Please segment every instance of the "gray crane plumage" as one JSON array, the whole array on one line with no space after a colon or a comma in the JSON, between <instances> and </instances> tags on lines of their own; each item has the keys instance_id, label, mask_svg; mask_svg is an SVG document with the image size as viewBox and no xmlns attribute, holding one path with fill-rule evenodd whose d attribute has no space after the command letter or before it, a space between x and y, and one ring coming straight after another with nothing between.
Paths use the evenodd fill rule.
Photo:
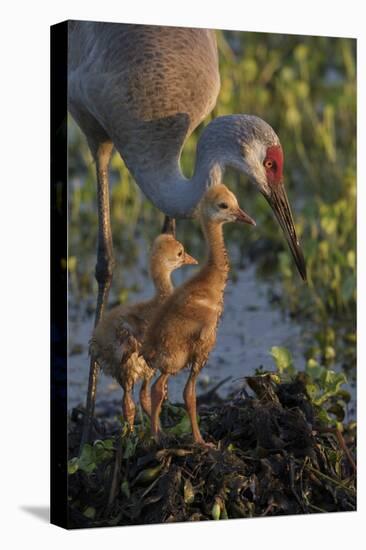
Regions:
<instances>
[{"instance_id":1,"label":"gray crane plumage","mask_svg":"<svg viewBox=\"0 0 366 550\"><path fill-rule=\"evenodd\" d=\"M279 139L269 125L257 117L246 115L221 116L208 126L202 136L197 149L196 169L193 178L187 181L180 169L180 156L185 142L189 136L214 108L219 91L220 83L216 38L213 30L85 22L72 22L70 26L68 91L70 112L85 134L94 156L100 143L113 142L139 186L158 208L169 216L182 217L190 215L215 171L231 165L251 175L251 167L244 163L242 147L256 140L263 145L279 145Z\"/></svg>"},{"instance_id":2,"label":"gray crane plumage","mask_svg":"<svg viewBox=\"0 0 366 550\"><path fill-rule=\"evenodd\" d=\"M74 22L70 24L69 45L69 80L68 91L70 112L85 134L93 152L101 141L111 140L119 152L138 183L145 190L145 180L158 172L161 181L176 169L185 140L212 110L216 102L220 86L215 32L208 30L136 25Z\"/></svg>"}]
</instances>

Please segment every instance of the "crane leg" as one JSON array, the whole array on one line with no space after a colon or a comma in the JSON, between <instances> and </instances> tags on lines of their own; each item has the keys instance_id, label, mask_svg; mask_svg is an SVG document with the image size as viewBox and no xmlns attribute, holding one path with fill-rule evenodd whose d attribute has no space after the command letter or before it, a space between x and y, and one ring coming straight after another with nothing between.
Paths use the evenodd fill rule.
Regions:
<instances>
[{"instance_id":1,"label":"crane leg","mask_svg":"<svg viewBox=\"0 0 366 550\"><path fill-rule=\"evenodd\" d=\"M167 233L172 234L175 238L176 234L176 224L175 219L168 216L165 216L165 217L161 233Z\"/></svg>"},{"instance_id":2,"label":"crane leg","mask_svg":"<svg viewBox=\"0 0 366 550\"><path fill-rule=\"evenodd\" d=\"M124 393L122 401L122 404L124 419L128 424L130 432L133 432L134 428L134 423L136 407L133 398L133 385L130 385L124 388Z\"/></svg>"},{"instance_id":3,"label":"crane leg","mask_svg":"<svg viewBox=\"0 0 366 550\"><path fill-rule=\"evenodd\" d=\"M114 264L112 235L110 217L109 188L109 165L113 147L112 142L104 142L94 149L91 147L96 162L97 184L98 222L98 233L97 260L95 274L98 285L98 293L94 326L97 325L104 312L108 300L108 296L112 280ZM86 413L81 440L80 449L90 438L95 406L97 384L99 372L99 368L94 358L91 356L86 405Z\"/></svg>"}]
</instances>

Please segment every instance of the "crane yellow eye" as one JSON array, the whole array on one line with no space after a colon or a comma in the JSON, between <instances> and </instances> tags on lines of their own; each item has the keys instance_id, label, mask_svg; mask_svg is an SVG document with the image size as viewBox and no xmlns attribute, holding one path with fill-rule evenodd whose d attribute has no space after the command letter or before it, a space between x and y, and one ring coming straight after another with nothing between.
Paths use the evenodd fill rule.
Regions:
<instances>
[{"instance_id":1,"label":"crane yellow eye","mask_svg":"<svg viewBox=\"0 0 366 550\"><path fill-rule=\"evenodd\" d=\"M273 161L268 159L269 160L265 160L264 165L266 169L268 169L272 168L274 164Z\"/></svg>"}]
</instances>

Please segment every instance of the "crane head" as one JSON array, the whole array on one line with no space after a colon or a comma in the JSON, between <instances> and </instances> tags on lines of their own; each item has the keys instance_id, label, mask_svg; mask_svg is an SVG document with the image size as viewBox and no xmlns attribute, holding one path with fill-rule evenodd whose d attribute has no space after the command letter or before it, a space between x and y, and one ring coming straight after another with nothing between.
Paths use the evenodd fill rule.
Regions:
<instances>
[{"instance_id":1,"label":"crane head","mask_svg":"<svg viewBox=\"0 0 366 550\"><path fill-rule=\"evenodd\" d=\"M261 191L271 207L283 231L289 247L299 272L303 280L306 281L306 264L300 243L296 233L294 221L283 181L283 153L281 145L275 145L267 148L265 157L263 161L263 166L265 170L267 186Z\"/></svg>"},{"instance_id":2,"label":"crane head","mask_svg":"<svg viewBox=\"0 0 366 550\"><path fill-rule=\"evenodd\" d=\"M294 221L284 185L283 174L284 154L279 139L273 130L268 124L258 117L246 115L239 115L236 131L236 142L239 146L239 155L235 155L234 166L247 174L270 205L282 229L295 262L302 279L306 282L306 266L305 261L299 240L297 236Z\"/></svg>"}]
</instances>

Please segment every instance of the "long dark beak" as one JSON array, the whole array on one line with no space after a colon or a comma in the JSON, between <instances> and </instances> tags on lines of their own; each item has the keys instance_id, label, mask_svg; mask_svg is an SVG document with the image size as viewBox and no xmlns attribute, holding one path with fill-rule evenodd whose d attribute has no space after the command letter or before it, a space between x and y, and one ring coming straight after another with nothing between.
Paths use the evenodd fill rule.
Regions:
<instances>
[{"instance_id":1,"label":"long dark beak","mask_svg":"<svg viewBox=\"0 0 366 550\"><path fill-rule=\"evenodd\" d=\"M299 272L303 280L306 281L306 266L304 257L298 237L297 237L292 214L284 186L282 183L272 187L270 196L264 195L273 210L280 225L285 235L289 247Z\"/></svg>"},{"instance_id":2,"label":"long dark beak","mask_svg":"<svg viewBox=\"0 0 366 550\"><path fill-rule=\"evenodd\" d=\"M238 209L235 213L235 220L236 222L245 223L255 226L256 226L256 222L243 210L239 208Z\"/></svg>"}]
</instances>

